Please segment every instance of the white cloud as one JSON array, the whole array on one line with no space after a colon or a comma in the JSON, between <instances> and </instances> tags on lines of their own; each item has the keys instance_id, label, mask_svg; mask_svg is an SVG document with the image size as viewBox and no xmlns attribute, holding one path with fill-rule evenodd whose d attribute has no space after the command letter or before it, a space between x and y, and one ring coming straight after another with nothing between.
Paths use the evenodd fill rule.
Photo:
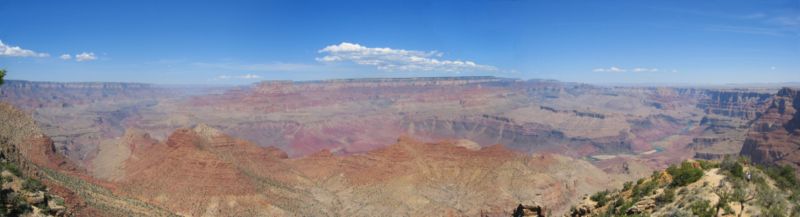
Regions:
<instances>
[{"instance_id":1,"label":"white cloud","mask_svg":"<svg viewBox=\"0 0 800 217\"><path fill-rule=\"evenodd\" d=\"M631 71L636 72L657 72L660 70L656 68L635 68Z\"/></svg>"},{"instance_id":2,"label":"white cloud","mask_svg":"<svg viewBox=\"0 0 800 217\"><path fill-rule=\"evenodd\" d=\"M261 76L253 74L243 74L245 75L233 76L227 75L223 75L217 76L218 81L219 80L236 79L260 79L261 77Z\"/></svg>"},{"instance_id":3,"label":"white cloud","mask_svg":"<svg viewBox=\"0 0 800 217\"><path fill-rule=\"evenodd\" d=\"M595 72L625 72L628 70L624 69L614 66L613 66L609 68L596 68L592 70Z\"/></svg>"},{"instance_id":4,"label":"white cloud","mask_svg":"<svg viewBox=\"0 0 800 217\"><path fill-rule=\"evenodd\" d=\"M771 70L775 70L778 69L774 66L771 66L770 68Z\"/></svg>"},{"instance_id":5,"label":"white cloud","mask_svg":"<svg viewBox=\"0 0 800 217\"><path fill-rule=\"evenodd\" d=\"M261 78L261 76L252 74L248 74L240 76L239 77L239 78L244 79L257 79Z\"/></svg>"},{"instance_id":6,"label":"white cloud","mask_svg":"<svg viewBox=\"0 0 800 217\"><path fill-rule=\"evenodd\" d=\"M7 45L0 41L0 56L24 57L47 57L50 55L46 53L40 53L30 50L24 49L18 46L13 46Z\"/></svg>"},{"instance_id":7,"label":"white cloud","mask_svg":"<svg viewBox=\"0 0 800 217\"><path fill-rule=\"evenodd\" d=\"M361 65L366 65L375 66L377 69L387 71L429 71L450 72L497 71L497 67L486 65L482 65L471 61L451 60L445 60L437 59L443 56L443 53L436 51L420 51L386 48L371 48L352 43L344 42L337 45L330 45L318 51L327 55L315 60L322 62L338 62L349 61Z\"/></svg>"},{"instance_id":8,"label":"white cloud","mask_svg":"<svg viewBox=\"0 0 800 217\"><path fill-rule=\"evenodd\" d=\"M97 58L93 52L88 52L90 53L84 52L83 53L77 54L75 56L76 61L80 62L85 61L89 61L96 60Z\"/></svg>"},{"instance_id":9,"label":"white cloud","mask_svg":"<svg viewBox=\"0 0 800 217\"><path fill-rule=\"evenodd\" d=\"M63 54L59 56L60 59L65 60L70 60L72 58L71 55L67 54Z\"/></svg>"},{"instance_id":10,"label":"white cloud","mask_svg":"<svg viewBox=\"0 0 800 217\"><path fill-rule=\"evenodd\" d=\"M623 68L615 66L611 66L613 67L605 68L596 68L591 71L596 72L611 72L615 73L628 72L657 72L661 71L657 68L637 67L630 69ZM677 72L677 70L673 70L673 72Z\"/></svg>"}]
</instances>

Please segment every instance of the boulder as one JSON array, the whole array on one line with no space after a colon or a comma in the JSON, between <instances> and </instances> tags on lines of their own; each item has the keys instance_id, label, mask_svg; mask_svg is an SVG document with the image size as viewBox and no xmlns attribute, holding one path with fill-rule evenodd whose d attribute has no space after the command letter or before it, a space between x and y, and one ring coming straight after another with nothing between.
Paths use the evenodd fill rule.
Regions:
<instances>
[{"instance_id":1,"label":"boulder","mask_svg":"<svg viewBox=\"0 0 800 217\"><path fill-rule=\"evenodd\" d=\"M581 205L576 207L570 210L570 212L564 217L579 217L590 216L592 212L592 208L593 206L585 204L583 204Z\"/></svg>"},{"instance_id":2,"label":"boulder","mask_svg":"<svg viewBox=\"0 0 800 217\"><path fill-rule=\"evenodd\" d=\"M66 207L62 205L60 205L54 200L49 200L47 203L47 205L52 212L54 213L58 216L60 216L64 214L66 210Z\"/></svg>"},{"instance_id":3,"label":"boulder","mask_svg":"<svg viewBox=\"0 0 800 217\"><path fill-rule=\"evenodd\" d=\"M0 177L5 178L12 178L16 176L14 174L7 170L4 170L4 172L3 170L1 174L0 172Z\"/></svg>"},{"instance_id":4,"label":"boulder","mask_svg":"<svg viewBox=\"0 0 800 217\"><path fill-rule=\"evenodd\" d=\"M45 196L44 192L38 191L40 192L29 193L25 194L25 201L30 204L36 204L43 203L45 200Z\"/></svg>"},{"instance_id":5,"label":"boulder","mask_svg":"<svg viewBox=\"0 0 800 217\"><path fill-rule=\"evenodd\" d=\"M512 216L517 217L545 217L546 215L546 208L542 206L535 203L532 205L527 205L519 204L517 208L513 212Z\"/></svg>"},{"instance_id":6,"label":"boulder","mask_svg":"<svg viewBox=\"0 0 800 217\"><path fill-rule=\"evenodd\" d=\"M627 210L626 209L626 214L631 215L644 213L648 212L648 213L653 211L656 207L655 200L652 198L645 198L635 204Z\"/></svg>"}]
</instances>

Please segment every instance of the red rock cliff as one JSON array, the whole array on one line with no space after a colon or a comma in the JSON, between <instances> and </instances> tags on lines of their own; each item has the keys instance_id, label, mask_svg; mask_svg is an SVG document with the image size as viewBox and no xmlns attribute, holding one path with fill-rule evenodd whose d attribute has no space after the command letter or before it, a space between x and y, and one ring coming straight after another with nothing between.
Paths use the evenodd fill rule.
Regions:
<instances>
[{"instance_id":1,"label":"red rock cliff","mask_svg":"<svg viewBox=\"0 0 800 217\"><path fill-rule=\"evenodd\" d=\"M800 114L800 95L796 89L784 88L769 100L764 112L759 118L755 120L751 127L744 145L741 152L742 155L750 156L753 161L759 163L789 165L800 169L800 152L797 151L800 146Z\"/></svg>"}]
</instances>

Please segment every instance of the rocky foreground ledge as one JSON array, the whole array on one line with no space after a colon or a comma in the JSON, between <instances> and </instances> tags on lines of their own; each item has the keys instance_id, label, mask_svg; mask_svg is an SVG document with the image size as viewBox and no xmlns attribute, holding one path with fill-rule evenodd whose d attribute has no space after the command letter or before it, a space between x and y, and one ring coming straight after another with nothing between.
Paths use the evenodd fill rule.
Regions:
<instances>
[{"instance_id":1,"label":"rocky foreground ledge","mask_svg":"<svg viewBox=\"0 0 800 217\"><path fill-rule=\"evenodd\" d=\"M678 165L674 165L663 171L655 171L650 177L642 178L635 182L628 182L620 189L607 190L584 196L582 201L572 206L569 212L562 216L569 217L600 216L724 216L800 216L800 182L796 179L794 170L789 166L759 166L751 165L747 158L729 158L719 161L686 161ZM521 204L515 209L512 216L551 216L546 207L534 203L532 204Z\"/></svg>"}]
</instances>

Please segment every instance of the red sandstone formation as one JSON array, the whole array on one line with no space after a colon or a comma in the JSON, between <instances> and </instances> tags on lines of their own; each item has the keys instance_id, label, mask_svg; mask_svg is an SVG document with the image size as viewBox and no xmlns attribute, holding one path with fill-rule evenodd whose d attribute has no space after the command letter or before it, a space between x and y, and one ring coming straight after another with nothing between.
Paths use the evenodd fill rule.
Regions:
<instances>
[{"instance_id":1,"label":"red sandstone formation","mask_svg":"<svg viewBox=\"0 0 800 217\"><path fill-rule=\"evenodd\" d=\"M770 99L764 112L752 125L746 139L744 147L742 149L741 154L749 156L754 162L772 164L790 165L796 168L800 168L800 155L797 151L800 146L800 111L800 95L796 89L785 88L780 90L777 94Z\"/></svg>"},{"instance_id":2,"label":"red sandstone formation","mask_svg":"<svg viewBox=\"0 0 800 217\"><path fill-rule=\"evenodd\" d=\"M577 163L564 157L551 155L528 155L515 152L499 144L482 148L470 145L468 141L445 141L437 143L425 143L403 136L393 145L364 153L338 157L325 150L302 158L288 159L285 153L273 148L264 148L243 140L233 138L203 124L191 129L178 129L165 141L142 148L136 145L127 147L135 148L120 168L125 171L121 177L113 178L113 185L124 195L162 206L181 214L200 215L207 213L221 213L225 216L236 215L325 215L336 213L349 216L382 215L398 214L418 216L426 216L449 212L461 215L473 215L482 212L503 213L505 206L516 203L522 199L546 198L550 202L546 205L562 210L568 208L559 205L571 201L579 194L609 184L610 177L587 163ZM562 173L557 171L565 168L575 172ZM311 205L317 209L303 209Z\"/></svg>"},{"instance_id":3,"label":"red sandstone formation","mask_svg":"<svg viewBox=\"0 0 800 217\"><path fill-rule=\"evenodd\" d=\"M40 84L39 91L30 91L33 84L4 86L2 99L31 108L44 131L56 141L31 133L25 141L34 145L24 150L37 165L60 171L69 176L47 173L53 182L75 190L76 200L86 201L84 207L123 207L99 212L114 215L155 215L168 212L194 216L209 215L245 216L262 215L348 216L387 215L431 216L446 213L457 215L502 214L509 207L528 200L545 201L557 211L581 194L614 185L608 182L629 179L699 151L711 156L720 144L733 144L738 139L717 139L743 134L746 119L759 113L754 107L764 101L764 94L737 90L721 91L691 88L607 88L548 81L526 81L488 77L468 78L363 79L304 82L268 82L215 94L173 98L152 96L154 87L117 85ZM791 130L781 134L771 127L764 141L795 141ZM773 114L764 114L764 120L798 120L786 115L790 108L777 106ZM57 153L62 153L81 164L73 166ZM783 129L797 129L798 124L782 124ZM596 160L593 164L577 159L589 156ZM633 167L623 170L621 166L630 162ZM777 153L770 146L765 155ZM145 93L140 99L131 93Z\"/></svg>"}]
</instances>

